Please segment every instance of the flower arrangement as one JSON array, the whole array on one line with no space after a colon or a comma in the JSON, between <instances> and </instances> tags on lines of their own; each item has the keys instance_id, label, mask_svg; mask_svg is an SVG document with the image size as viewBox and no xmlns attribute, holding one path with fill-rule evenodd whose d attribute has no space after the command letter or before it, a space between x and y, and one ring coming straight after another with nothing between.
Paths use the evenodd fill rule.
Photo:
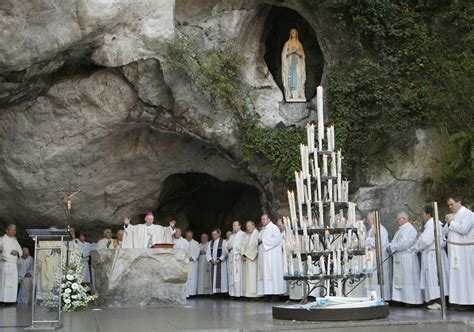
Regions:
<instances>
[{"instance_id":1,"label":"flower arrangement","mask_svg":"<svg viewBox=\"0 0 474 332\"><path fill-rule=\"evenodd\" d=\"M73 250L70 254L69 260L69 264L63 263L63 272L61 276L60 272L56 274L53 290L43 302L44 305L50 308L57 307L59 300L59 296L56 291L61 288L61 307L67 312L83 310L87 308L89 302L95 300L98 296L98 294L88 295L89 287L82 284L83 280L83 264L81 255L77 252Z\"/></svg>"}]
</instances>

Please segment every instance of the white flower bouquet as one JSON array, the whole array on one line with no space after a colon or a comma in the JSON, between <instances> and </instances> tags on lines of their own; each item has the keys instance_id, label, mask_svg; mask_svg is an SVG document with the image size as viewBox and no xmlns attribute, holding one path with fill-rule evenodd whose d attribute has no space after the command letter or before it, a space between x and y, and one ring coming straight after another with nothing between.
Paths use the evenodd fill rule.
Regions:
<instances>
[{"instance_id":1,"label":"white flower bouquet","mask_svg":"<svg viewBox=\"0 0 474 332\"><path fill-rule=\"evenodd\" d=\"M98 294L88 295L89 287L82 284L83 280L83 264L81 255L75 251L71 251L69 259L69 264L63 264L63 272L61 276L58 272L55 278L55 286L52 291L47 298L43 301L43 305L51 308L59 306L59 298L57 291L60 287L61 293L61 306L63 310L67 312L83 310L87 308L89 302L95 300L98 296Z\"/></svg>"}]
</instances>

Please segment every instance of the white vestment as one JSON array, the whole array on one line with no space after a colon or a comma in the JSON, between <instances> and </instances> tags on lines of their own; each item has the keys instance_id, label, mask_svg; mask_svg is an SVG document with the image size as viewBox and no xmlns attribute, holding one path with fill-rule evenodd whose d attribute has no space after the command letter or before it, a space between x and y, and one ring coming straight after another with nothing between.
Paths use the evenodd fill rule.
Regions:
<instances>
[{"instance_id":1,"label":"white vestment","mask_svg":"<svg viewBox=\"0 0 474 332\"><path fill-rule=\"evenodd\" d=\"M201 243L200 246L199 264L199 268L198 285L197 294L204 295L211 294L211 265L208 261L206 256L209 245L209 242L205 243L206 244Z\"/></svg>"},{"instance_id":2,"label":"white vestment","mask_svg":"<svg viewBox=\"0 0 474 332\"><path fill-rule=\"evenodd\" d=\"M74 239L75 249L81 256L82 257L83 269L83 276L84 274L83 282L85 283L91 283L91 266L89 265L90 259L91 244L88 242L82 242L78 239ZM101 247L105 244L102 242ZM104 243L106 244L107 243L107 239ZM106 239L103 239L98 242L104 240Z\"/></svg>"},{"instance_id":3,"label":"white vestment","mask_svg":"<svg viewBox=\"0 0 474 332\"><path fill-rule=\"evenodd\" d=\"M25 257L27 258L20 257L18 264L18 275L19 285L18 296L17 303L30 303L33 282L34 266L34 260L31 256ZM26 276L27 273L30 276Z\"/></svg>"},{"instance_id":4,"label":"white vestment","mask_svg":"<svg viewBox=\"0 0 474 332\"><path fill-rule=\"evenodd\" d=\"M243 275L242 272L243 267L241 255L242 245L246 233L240 230L236 233L233 233L227 243L227 247L233 248L228 252L228 264L230 272L228 276L229 288L229 295L235 297L239 297L243 295L242 282Z\"/></svg>"},{"instance_id":5,"label":"white vestment","mask_svg":"<svg viewBox=\"0 0 474 332\"><path fill-rule=\"evenodd\" d=\"M464 243L474 243L474 214L465 207L462 207L455 215L454 221L452 221L447 230L448 234L449 279L449 302L462 305L474 305L474 284L472 280L474 273L474 245L461 245Z\"/></svg>"},{"instance_id":6,"label":"white vestment","mask_svg":"<svg viewBox=\"0 0 474 332\"><path fill-rule=\"evenodd\" d=\"M208 261L220 259L221 263L215 265L211 265L211 273L212 293L227 293L228 291L227 273L226 250L226 240L220 238L217 240L212 240L207 250L207 259ZM222 240L221 246L218 245Z\"/></svg>"},{"instance_id":7,"label":"white vestment","mask_svg":"<svg viewBox=\"0 0 474 332\"><path fill-rule=\"evenodd\" d=\"M287 291L286 283L283 278L283 263L281 241L281 234L279 228L270 221L266 226L263 227L259 234L259 238L261 242L258 247L258 257L259 271L258 280L262 280L258 292L259 295L278 295L283 294Z\"/></svg>"},{"instance_id":8,"label":"white vestment","mask_svg":"<svg viewBox=\"0 0 474 332\"><path fill-rule=\"evenodd\" d=\"M97 242L96 250L111 249L115 249L112 237L111 239L109 239L103 238Z\"/></svg>"},{"instance_id":9,"label":"white vestment","mask_svg":"<svg viewBox=\"0 0 474 332\"><path fill-rule=\"evenodd\" d=\"M418 256L410 248L416 244L417 231L413 225L408 222L399 227L399 228L390 244L390 248L393 253L393 267L392 300L412 304L419 304L423 303L423 299L420 287L420 268Z\"/></svg>"},{"instance_id":10,"label":"white vestment","mask_svg":"<svg viewBox=\"0 0 474 332\"><path fill-rule=\"evenodd\" d=\"M5 235L0 238L0 246L3 246L3 251L1 252L0 269L0 302L9 303L13 303L17 301L18 279L18 255L13 255L10 253L14 250L18 252L18 254L22 252L22 249L15 237L10 237Z\"/></svg>"},{"instance_id":11,"label":"white vestment","mask_svg":"<svg viewBox=\"0 0 474 332\"><path fill-rule=\"evenodd\" d=\"M189 270L187 282L186 287L187 295L192 296L197 294L198 282L199 266L200 246L198 242L193 239L190 241L188 241L188 257L190 261L191 266Z\"/></svg>"},{"instance_id":12,"label":"white vestment","mask_svg":"<svg viewBox=\"0 0 474 332\"><path fill-rule=\"evenodd\" d=\"M262 282L262 280L258 280L258 239L259 233L256 229L250 234L246 234L243 240L242 248L241 253L245 256L245 260L243 262L243 297L258 297L257 288L258 290L257 284ZM264 286L260 285L262 287Z\"/></svg>"},{"instance_id":13,"label":"white vestment","mask_svg":"<svg viewBox=\"0 0 474 332\"><path fill-rule=\"evenodd\" d=\"M55 278L61 267L61 261L60 250L62 245L64 255L63 262L65 262L67 248L65 242L57 241L38 241L38 245L36 253L36 262L37 266L35 271L37 275L36 295L36 299L41 300L46 298L51 291L54 285Z\"/></svg>"},{"instance_id":14,"label":"white vestment","mask_svg":"<svg viewBox=\"0 0 474 332\"><path fill-rule=\"evenodd\" d=\"M380 224L381 245L382 257L382 262L384 262L382 266L383 270L384 288L384 301L391 301L392 279L392 259L387 252L387 249L389 245L389 238L388 233L385 227ZM375 227L371 226L368 231L367 234L365 245L372 247L375 253ZM377 269L373 274L372 285L378 285L376 290L379 297L380 295L380 285L378 281ZM376 267L376 259L374 259L374 267Z\"/></svg>"},{"instance_id":15,"label":"white vestment","mask_svg":"<svg viewBox=\"0 0 474 332\"><path fill-rule=\"evenodd\" d=\"M182 237L181 237L177 239L173 237L174 248L176 249L180 249L184 250L188 255L189 244L187 240Z\"/></svg>"},{"instance_id":16,"label":"white vestment","mask_svg":"<svg viewBox=\"0 0 474 332\"><path fill-rule=\"evenodd\" d=\"M151 248L154 244L161 243L166 243L170 244L174 243L173 238L175 231L171 226L165 227L158 225L154 224L150 225L144 224L133 225L129 224L128 226L124 226L124 236L122 244L122 248Z\"/></svg>"},{"instance_id":17,"label":"white vestment","mask_svg":"<svg viewBox=\"0 0 474 332\"><path fill-rule=\"evenodd\" d=\"M420 287L424 292L424 296L425 302L440 298L440 292L437 271L437 264L435 246L433 217L424 224L424 229L417 241L414 250L421 253ZM445 296L448 295L448 259L445 250L441 248L444 288ZM442 229L442 225L440 223L440 245L444 248L445 240Z\"/></svg>"}]
</instances>

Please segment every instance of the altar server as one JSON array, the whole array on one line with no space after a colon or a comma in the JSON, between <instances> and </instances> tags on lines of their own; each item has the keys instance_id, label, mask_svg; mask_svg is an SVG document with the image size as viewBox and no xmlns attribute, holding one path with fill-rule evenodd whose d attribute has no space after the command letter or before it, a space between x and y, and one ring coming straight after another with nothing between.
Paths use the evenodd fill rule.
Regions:
<instances>
[{"instance_id":1,"label":"altar server","mask_svg":"<svg viewBox=\"0 0 474 332\"><path fill-rule=\"evenodd\" d=\"M261 218L262 229L259 234L258 258L259 270L258 280L262 281L258 290L258 295L278 295L283 294L287 291L286 284L283 278L283 266L282 249L281 245L282 241L280 230L274 223L272 223L268 215L264 214Z\"/></svg>"},{"instance_id":2,"label":"altar server","mask_svg":"<svg viewBox=\"0 0 474 332\"><path fill-rule=\"evenodd\" d=\"M382 266L383 270L384 278L384 301L391 301L392 275L392 259L389 255L387 251L389 244L389 238L387 230L380 222L381 249L382 251L382 261L384 262ZM367 226L368 228L365 246L370 246L374 251L376 246L375 237L375 214L370 212L367 216ZM377 275L377 271L373 275L373 284L378 286L377 292L380 296L380 286L378 282Z\"/></svg>"},{"instance_id":3,"label":"altar server","mask_svg":"<svg viewBox=\"0 0 474 332\"><path fill-rule=\"evenodd\" d=\"M16 238L16 226L12 224L6 228L5 235L0 238L0 250L1 254L0 267L0 302L9 303L13 303L17 301L18 279L18 261L20 253L22 250Z\"/></svg>"},{"instance_id":4,"label":"altar server","mask_svg":"<svg viewBox=\"0 0 474 332\"><path fill-rule=\"evenodd\" d=\"M455 196L450 196L447 202L450 209L454 214L454 220L447 220L448 226L447 230L448 234L449 279L449 302L454 304L463 305L474 305L474 284L472 280L474 273L474 215L470 210L463 206L460 198Z\"/></svg>"},{"instance_id":5,"label":"altar server","mask_svg":"<svg viewBox=\"0 0 474 332\"><path fill-rule=\"evenodd\" d=\"M25 247L24 246L22 254L18 262L18 276L19 286L17 303L29 303L31 299L31 295L33 282L34 264L34 260L29 254L29 248Z\"/></svg>"},{"instance_id":6,"label":"altar server","mask_svg":"<svg viewBox=\"0 0 474 332\"><path fill-rule=\"evenodd\" d=\"M422 295L419 284L420 280L420 269L418 257L414 251L409 249L416 244L417 232L414 226L408 222L408 215L404 212L399 212L396 217L396 222L399 228L390 244L387 248L388 252L393 253L393 267L392 300L409 304L419 304L423 303Z\"/></svg>"},{"instance_id":7,"label":"altar server","mask_svg":"<svg viewBox=\"0 0 474 332\"><path fill-rule=\"evenodd\" d=\"M188 278L186 286L187 296L193 296L197 294L198 283L199 267L200 246L198 242L193 239L193 232L189 229L185 234L186 240L188 243L188 257L190 261L190 267L188 275Z\"/></svg>"},{"instance_id":8,"label":"altar server","mask_svg":"<svg viewBox=\"0 0 474 332\"><path fill-rule=\"evenodd\" d=\"M426 303L440 298L440 291L437 270L437 263L435 247L433 212L433 208L430 206L424 206L423 217L425 222L423 232L419 237L414 248L416 252L421 252L420 288L424 291L424 299ZM441 248L442 264L444 285L444 295L448 295L448 276L447 272L448 262L447 256L445 250ZM445 242L444 233L440 222L440 237L439 239L441 247L445 246ZM433 303L428 305L428 309L437 310L441 309L440 303Z\"/></svg>"},{"instance_id":9,"label":"altar server","mask_svg":"<svg viewBox=\"0 0 474 332\"><path fill-rule=\"evenodd\" d=\"M226 240L221 238L221 232L219 229L215 229L211 234L213 239L210 244L207 250L207 259L211 266L211 276L212 294L227 293L228 291L227 275L226 248Z\"/></svg>"},{"instance_id":10,"label":"altar server","mask_svg":"<svg viewBox=\"0 0 474 332\"><path fill-rule=\"evenodd\" d=\"M258 281L258 239L259 233L255 226L254 221L247 221L246 226L246 234L243 241L241 250L243 265L243 296L245 297L252 298L259 297L257 290L257 283L263 280Z\"/></svg>"},{"instance_id":11,"label":"altar server","mask_svg":"<svg viewBox=\"0 0 474 332\"><path fill-rule=\"evenodd\" d=\"M241 253L243 240L245 236L245 232L241 231L241 226L239 221L234 221L232 227L232 234L229 239L226 246L228 258L228 263L230 272L228 276L229 286L229 295L233 297L241 297L243 294L242 284L242 280L243 276L242 271L243 268L242 263Z\"/></svg>"},{"instance_id":12,"label":"altar server","mask_svg":"<svg viewBox=\"0 0 474 332\"><path fill-rule=\"evenodd\" d=\"M204 233L201 236L200 250L199 259L199 269L198 284L197 295L204 295L211 294L211 265L208 261L206 256L209 245L208 238L208 234Z\"/></svg>"}]
</instances>

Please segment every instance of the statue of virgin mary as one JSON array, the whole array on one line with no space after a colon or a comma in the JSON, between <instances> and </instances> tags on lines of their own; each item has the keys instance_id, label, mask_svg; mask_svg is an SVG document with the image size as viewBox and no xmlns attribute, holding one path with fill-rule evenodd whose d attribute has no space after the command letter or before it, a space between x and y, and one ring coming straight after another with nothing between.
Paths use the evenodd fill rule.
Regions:
<instances>
[{"instance_id":1,"label":"statue of virgin mary","mask_svg":"<svg viewBox=\"0 0 474 332\"><path fill-rule=\"evenodd\" d=\"M289 33L289 39L284 45L281 56L282 79L284 88L285 100L288 102L306 102L305 93L305 83L306 79L305 66L305 56L303 46L298 38L298 29L292 28Z\"/></svg>"}]
</instances>

